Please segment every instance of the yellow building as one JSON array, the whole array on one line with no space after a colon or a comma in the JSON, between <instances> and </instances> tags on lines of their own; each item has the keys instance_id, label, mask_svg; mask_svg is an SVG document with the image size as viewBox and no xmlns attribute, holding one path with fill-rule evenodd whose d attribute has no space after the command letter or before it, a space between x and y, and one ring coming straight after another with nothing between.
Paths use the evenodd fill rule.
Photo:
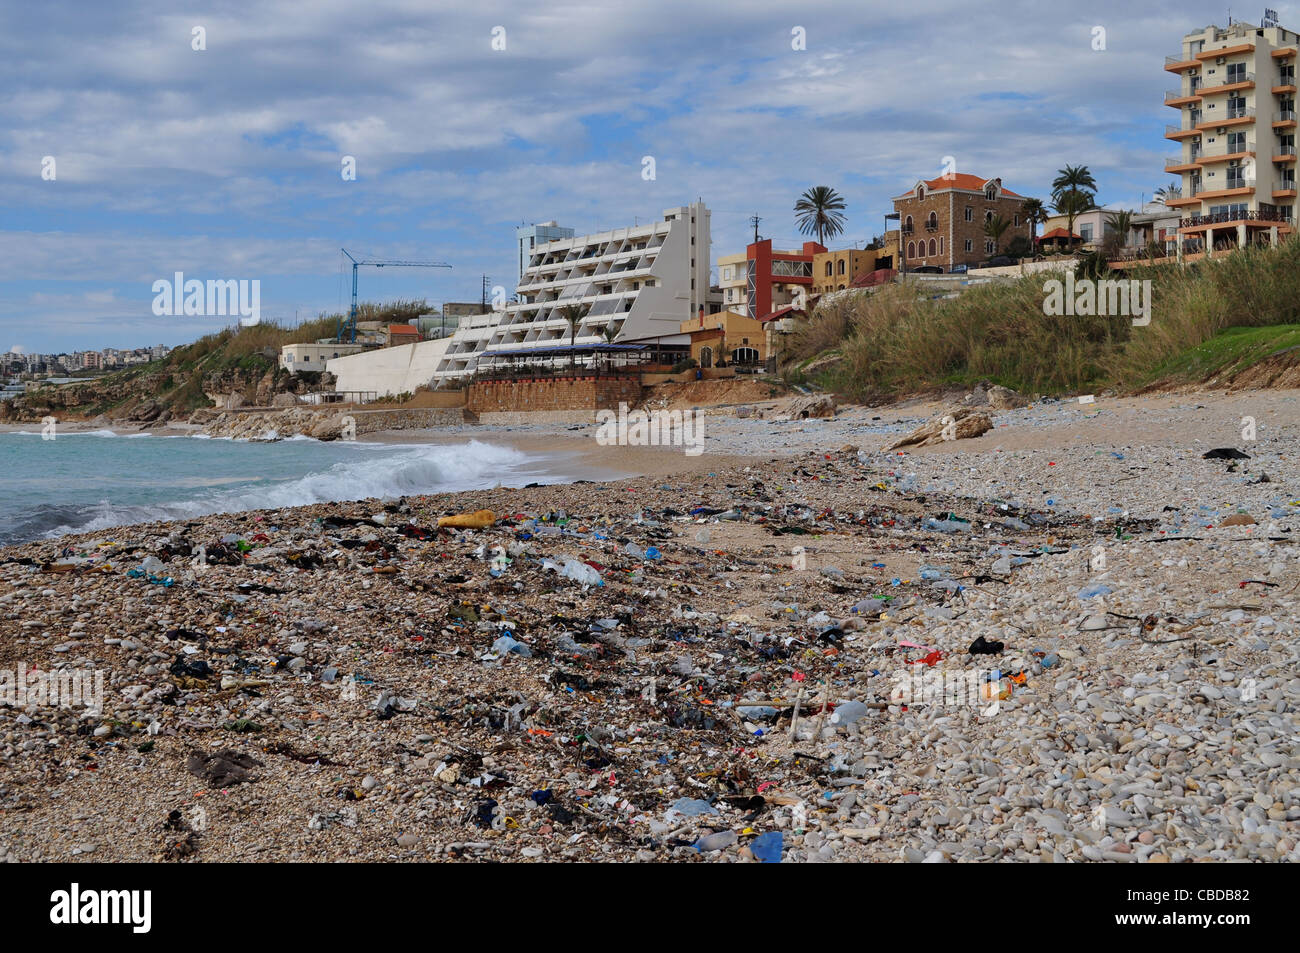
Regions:
<instances>
[{"instance_id":1,"label":"yellow building","mask_svg":"<svg viewBox=\"0 0 1300 953\"><path fill-rule=\"evenodd\" d=\"M680 330L691 336L691 357L703 368L740 365L749 366L764 364L768 356L764 325L758 320L736 312L724 310L718 313L706 315L682 322Z\"/></svg>"},{"instance_id":2,"label":"yellow building","mask_svg":"<svg viewBox=\"0 0 1300 953\"><path fill-rule=\"evenodd\" d=\"M884 247L877 249L847 249L816 254L813 258L812 294L823 294L850 288L854 279L876 270L897 268L897 250L898 234L896 230L886 234Z\"/></svg>"}]
</instances>

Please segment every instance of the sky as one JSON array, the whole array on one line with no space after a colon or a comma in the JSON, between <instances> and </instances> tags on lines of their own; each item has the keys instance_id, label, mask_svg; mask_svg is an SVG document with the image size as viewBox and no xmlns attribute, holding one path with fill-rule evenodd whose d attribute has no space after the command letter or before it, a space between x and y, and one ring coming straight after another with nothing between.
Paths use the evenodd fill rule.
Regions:
<instances>
[{"instance_id":1,"label":"sky","mask_svg":"<svg viewBox=\"0 0 1300 953\"><path fill-rule=\"evenodd\" d=\"M581 234L637 223L699 198L712 210L713 259L744 250L757 213L760 235L785 248L802 243L791 206L809 186L830 185L847 200L847 227L837 246L861 245L883 232L891 198L945 168L995 178L1021 194L1046 198L1058 168L1086 164L1098 180L1100 204L1134 207L1164 183L1163 160L1178 150L1162 134L1176 114L1161 102L1177 78L1162 67L1189 31L1227 22L1228 9L1215 4L1158 0L1088 3L817 0L730 3L672 0L551 3L311 0L208 3L179 11L170 3L45 0L0 6L0 349L45 352L185 343L232 322L232 318L154 315L154 282L181 272L187 279L258 280L262 318L288 324L349 307L351 277L340 247L360 257L442 261L451 269L360 269L361 300L479 301L482 276L514 293L514 227L553 219ZM1285 28L1300 27L1300 12L1273 2ZM355 158L355 179L343 177L346 156ZM1264 7L1232 13L1258 21Z\"/></svg>"}]
</instances>

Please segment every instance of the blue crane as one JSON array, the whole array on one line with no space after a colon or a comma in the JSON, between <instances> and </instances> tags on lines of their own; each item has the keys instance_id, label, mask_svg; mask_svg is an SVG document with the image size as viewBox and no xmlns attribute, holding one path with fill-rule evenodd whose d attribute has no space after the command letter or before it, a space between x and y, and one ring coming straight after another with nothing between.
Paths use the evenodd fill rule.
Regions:
<instances>
[{"instance_id":1,"label":"blue crane","mask_svg":"<svg viewBox=\"0 0 1300 953\"><path fill-rule=\"evenodd\" d=\"M358 303L358 270L359 266L390 267L413 267L452 268L449 264L441 262L401 260L357 259L343 248L342 252L352 263L352 287L351 308L346 320L341 318L335 342L346 343L355 343L356 335L356 322Z\"/></svg>"}]
</instances>

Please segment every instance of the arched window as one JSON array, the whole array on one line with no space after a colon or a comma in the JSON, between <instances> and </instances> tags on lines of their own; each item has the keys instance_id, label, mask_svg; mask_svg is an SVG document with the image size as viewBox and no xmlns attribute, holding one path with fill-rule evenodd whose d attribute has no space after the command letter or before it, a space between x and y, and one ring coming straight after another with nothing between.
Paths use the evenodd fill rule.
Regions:
<instances>
[{"instance_id":1,"label":"arched window","mask_svg":"<svg viewBox=\"0 0 1300 953\"><path fill-rule=\"evenodd\" d=\"M908 215L905 222L905 231L909 233L913 231L913 219L911 215Z\"/></svg>"},{"instance_id":2,"label":"arched window","mask_svg":"<svg viewBox=\"0 0 1300 953\"><path fill-rule=\"evenodd\" d=\"M932 211L929 215L927 225L931 228L937 228L938 226L937 212Z\"/></svg>"},{"instance_id":3,"label":"arched window","mask_svg":"<svg viewBox=\"0 0 1300 953\"><path fill-rule=\"evenodd\" d=\"M992 211L986 211L984 219L985 223L991 222L994 216Z\"/></svg>"},{"instance_id":4,"label":"arched window","mask_svg":"<svg viewBox=\"0 0 1300 953\"><path fill-rule=\"evenodd\" d=\"M907 247L908 251L908 258L915 258L915 243L910 241L909 242Z\"/></svg>"},{"instance_id":5,"label":"arched window","mask_svg":"<svg viewBox=\"0 0 1300 953\"><path fill-rule=\"evenodd\" d=\"M833 275L832 263L829 259L825 264L825 276L829 277Z\"/></svg>"},{"instance_id":6,"label":"arched window","mask_svg":"<svg viewBox=\"0 0 1300 953\"><path fill-rule=\"evenodd\" d=\"M929 239L929 256L935 256L937 247L935 239Z\"/></svg>"},{"instance_id":7,"label":"arched window","mask_svg":"<svg viewBox=\"0 0 1300 953\"><path fill-rule=\"evenodd\" d=\"M758 350L752 347L736 347L732 353L732 363L737 364L748 365L757 364L759 359L759 354Z\"/></svg>"},{"instance_id":8,"label":"arched window","mask_svg":"<svg viewBox=\"0 0 1300 953\"><path fill-rule=\"evenodd\" d=\"M706 346L701 349L699 363L702 368L711 368L713 364L713 351L711 347Z\"/></svg>"},{"instance_id":9,"label":"arched window","mask_svg":"<svg viewBox=\"0 0 1300 953\"><path fill-rule=\"evenodd\" d=\"M985 190L985 196L987 200L991 201L997 198L997 188L993 185L989 185Z\"/></svg>"},{"instance_id":10,"label":"arched window","mask_svg":"<svg viewBox=\"0 0 1300 953\"><path fill-rule=\"evenodd\" d=\"M923 200L925 196L925 191L924 186L918 186L916 196L918 200Z\"/></svg>"},{"instance_id":11,"label":"arched window","mask_svg":"<svg viewBox=\"0 0 1300 953\"><path fill-rule=\"evenodd\" d=\"M843 259L839 259L837 265L837 273L841 275L845 274L845 262Z\"/></svg>"}]
</instances>

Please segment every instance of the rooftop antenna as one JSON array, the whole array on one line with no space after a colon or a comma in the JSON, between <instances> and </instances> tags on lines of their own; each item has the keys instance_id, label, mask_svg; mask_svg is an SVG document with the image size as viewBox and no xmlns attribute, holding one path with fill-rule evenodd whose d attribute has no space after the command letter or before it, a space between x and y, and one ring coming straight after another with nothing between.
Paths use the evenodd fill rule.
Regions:
<instances>
[{"instance_id":1,"label":"rooftop antenna","mask_svg":"<svg viewBox=\"0 0 1300 953\"><path fill-rule=\"evenodd\" d=\"M750 222L752 223L754 230L754 243L757 244L759 240L758 226L761 221L761 217L756 214L750 217Z\"/></svg>"}]
</instances>

